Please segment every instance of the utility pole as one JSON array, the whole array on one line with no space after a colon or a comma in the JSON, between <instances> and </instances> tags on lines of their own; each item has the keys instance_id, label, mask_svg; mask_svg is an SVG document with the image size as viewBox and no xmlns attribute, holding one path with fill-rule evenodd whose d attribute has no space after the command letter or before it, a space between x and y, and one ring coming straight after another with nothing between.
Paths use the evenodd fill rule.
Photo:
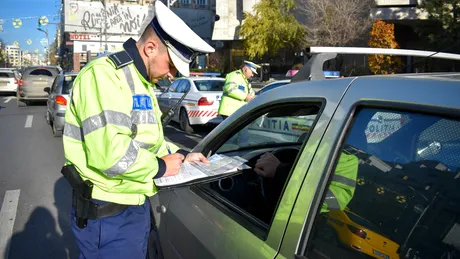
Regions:
<instances>
[{"instance_id":1,"label":"utility pole","mask_svg":"<svg viewBox=\"0 0 460 259\"><path fill-rule=\"evenodd\" d=\"M104 49L105 51L108 50L107 41L107 14L106 7L106 3L105 1L107 0L100 0L101 4L103 5L104 11L104 31L105 43L105 47ZM102 34L101 36L101 42L102 40Z\"/></svg>"},{"instance_id":2,"label":"utility pole","mask_svg":"<svg viewBox=\"0 0 460 259\"><path fill-rule=\"evenodd\" d=\"M50 51L49 44L50 46L49 41L48 30L46 27L46 31L40 28L38 28L36 29L45 33L47 38L47 63L49 66L50 60Z\"/></svg>"}]
</instances>

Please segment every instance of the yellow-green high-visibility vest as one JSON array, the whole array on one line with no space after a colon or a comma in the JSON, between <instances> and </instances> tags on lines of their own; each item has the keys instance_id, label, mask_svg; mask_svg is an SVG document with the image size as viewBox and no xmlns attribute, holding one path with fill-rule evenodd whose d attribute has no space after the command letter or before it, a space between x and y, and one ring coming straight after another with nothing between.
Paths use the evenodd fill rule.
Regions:
<instances>
[{"instance_id":1,"label":"yellow-green high-visibility vest","mask_svg":"<svg viewBox=\"0 0 460 259\"><path fill-rule=\"evenodd\" d=\"M65 157L68 164L73 164L79 172L83 180L89 180L94 184L92 198L105 201L129 205L140 205L144 203L146 196L152 196L158 191L152 180L157 173L159 166L158 158L168 154L168 145L172 152L176 152L178 147L165 141L161 121L161 113L152 86L139 72L132 62L121 66L117 65L108 57L101 57L87 64L78 75L74 82L71 94L71 101L66 110L63 141Z\"/></svg>"},{"instance_id":2,"label":"yellow-green high-visibility vest","mask_svg":"<svg viewBox=\"0 0 460 259\"><path fill-rule=\"evenodd\" d=\"M246 103L245 99L248 93L254 95L251 85L243 74L242 70L237 70L227 74L220 105L218 111L220 115L230 116L232 114Z\"/></svg>"},{"instance_id":3,"label":"yellow-green high-visibility vest","mask_svg":"<svg viewBox=\"0 0 460 259\"><path fill-rule=\"evenodd\" d=\"M324 201L321 208L321 212L327 212L331 210L344 210L353 197L355 191L358 172L359 161L357 157L353 155L344 153L342 152L335 170Z\"/></svg>"}]
</instances>

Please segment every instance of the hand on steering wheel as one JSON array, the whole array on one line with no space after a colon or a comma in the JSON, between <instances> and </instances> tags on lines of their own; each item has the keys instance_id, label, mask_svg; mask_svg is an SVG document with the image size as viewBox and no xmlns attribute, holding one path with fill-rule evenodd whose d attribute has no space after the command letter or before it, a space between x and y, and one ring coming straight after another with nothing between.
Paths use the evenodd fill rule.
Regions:
<instances>
[{"instance_id":1,"label":"hand on steering wheel","mask_svg":"<svg viewBox=\"0 0 460 259\"><path fill-rule=\"evenodd\" d=\"M265 188L266 184L264 184L265 180L269 178L274 178L276 173L276 171L281 162L280 161L276 156L276 154L280 152L281 149L275 149L274 151L265 153L258 159L254 168L254 170L257 174L259 177L260 189L261 195L264 199L268 199L265 192Z\"/></svg>"},{"instance_id":2,"label":"hand on steering wheel","mask_svg":"<svg viewBox=\"0 0 460 259\"><path fill-rule=\"evenodd\" d=\"M266 178L272 178L275 176L276 170L280 163L281 163L276 156L272 153L267 152L261 156L257 161L254 170L259 176Z\"/></svg>"}]
</instances>

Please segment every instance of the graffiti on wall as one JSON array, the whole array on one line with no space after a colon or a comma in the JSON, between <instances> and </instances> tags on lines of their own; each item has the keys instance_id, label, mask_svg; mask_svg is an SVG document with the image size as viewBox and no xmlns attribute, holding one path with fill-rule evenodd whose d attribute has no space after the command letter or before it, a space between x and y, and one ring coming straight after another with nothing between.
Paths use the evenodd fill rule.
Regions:
<instances>
[{"instance_id":1,"label":"graffiti on wall","mask_svg":"<svg viewBox=\"0 0 460 259\"><path fill-rule=\"evenodd\" d=\"M103 5L99 2L87 2L67 1L68 3L65 13L66 27L66 31L72 31L88 33L96 33L102 31L106 31L112 34L139 34L142 25L144 21L148 16L149 8L148 6L133 5L125 5L117 3Z\"/></svg>"},{"instance_id":2,"label":"graffiti on wall","mask_svg":"<svg viewBox=\"0 0 460 259\"><path fill-rule=\"evenodd\" d=\"M101 2L87 2L71 0L65 0L65 31L76 33L92 33L96 34L106 30L108 34L121 34L130 35L134 34L139 35L143 29L152 17L151 10L152 6L145 6L133 4L106 3L105 9ZM186 8L172 8L172 11L182 18L186 24L194 30L200 36L206 38L211 38L211 28L212 12L208 10L203 10L195 9L191 10Z\"/></svg>"},{"instance_id":3,"label":"graffiti on wall","mask_svg":"<svg viewBox=\"0 0 460 259\"><path fill-rule=\"evenodd\" d=\"M129 6L122 6L119 4L115 4L112 6L108 6L104 9L101 9L93 11L88 10L84 12L83 16L80 22L84 29L86 30L103 28L109 30L112 28L119 30L124 33L130 33L137 32L141 27L142 23L146 17L146 13L142 14L136 13L131 12Z\"/></svg>"}]
</instances>

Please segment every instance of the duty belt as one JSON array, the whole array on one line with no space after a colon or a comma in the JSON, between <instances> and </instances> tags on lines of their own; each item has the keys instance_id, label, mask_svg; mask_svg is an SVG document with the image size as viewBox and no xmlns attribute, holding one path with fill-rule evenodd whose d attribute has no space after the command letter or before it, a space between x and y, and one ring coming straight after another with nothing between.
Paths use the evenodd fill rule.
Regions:
<instances>
[{"instance_id":1,"label":"duty belt","mask_svg":"<svg viewBox=\"0 0 460 259\"><path fill-rule=\"evenodd\" d=\"M67 180L71 186L73 190L72 205L75 210L76 221L76 225L80 228L85 228L87 225L87 219L93 220L108 217L116 214L122 211L130 205L117 204L108 202L105 204L99 205L92 200L91 197L93 187L93 183L89 180L83 181L83 180L76 169L73 165L67 165L62 168L61 172Z\"/></svg>"}]
</instances>

